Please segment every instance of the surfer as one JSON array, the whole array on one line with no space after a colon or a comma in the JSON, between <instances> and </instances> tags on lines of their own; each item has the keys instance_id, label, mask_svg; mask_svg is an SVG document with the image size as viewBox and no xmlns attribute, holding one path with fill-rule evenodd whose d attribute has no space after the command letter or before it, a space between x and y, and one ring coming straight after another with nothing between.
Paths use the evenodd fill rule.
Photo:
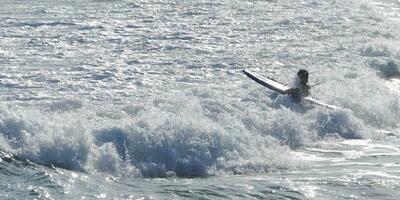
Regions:
<instances>
[{"instance_id":1,"label":"surfer","mask_svg":"<svg viewBox=\"0 0 400 200\"><path fill-rule=\"evenodd\" d=\"M243 73L251 79L265 87L274 91L280 94L289 95L294 103L299 103L304 101L330 109L342 109L340 107L324 103L310 96L310 91L311 87L322 84L323 83L318 83L310 86L308 83L309 74L306 70L302 69L297 72L296 82L296 86L292 88L278 82L270 78L266 78L250 72L243 70Z\"/></svg>"},{"instance_id":2,"label":"surfer","mask_svg":"<svg viewBox=\"0 0 400 200\"><path fill-rule=\"evenodd\" d=\"M308 85L308 81L309 75L307 71L303 69L302 69L297 72L296 84L295 82L296 86L295 88L292 88L286 91L286 95L287 94L292 97L293 101L297 103L301 102L302 98L309 95L311 87Z\"/></svg>"}]
</instances>

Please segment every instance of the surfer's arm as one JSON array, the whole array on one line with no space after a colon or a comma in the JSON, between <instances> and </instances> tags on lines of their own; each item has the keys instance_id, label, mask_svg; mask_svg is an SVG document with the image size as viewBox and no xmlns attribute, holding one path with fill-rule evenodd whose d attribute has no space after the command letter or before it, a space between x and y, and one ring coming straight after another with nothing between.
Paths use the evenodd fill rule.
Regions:
<instances>
[{"instance_id":1,"label":"surfer's arm","mask_svg":"<svg viewBox=\"0 0 400 200\"><path fill-rule=\"evenodd\" d=\"M296 88L291 88L289 89L284 91L283 94L288 95L292 94L297 90L299 89Z\"/></svg>"}]
</instances>

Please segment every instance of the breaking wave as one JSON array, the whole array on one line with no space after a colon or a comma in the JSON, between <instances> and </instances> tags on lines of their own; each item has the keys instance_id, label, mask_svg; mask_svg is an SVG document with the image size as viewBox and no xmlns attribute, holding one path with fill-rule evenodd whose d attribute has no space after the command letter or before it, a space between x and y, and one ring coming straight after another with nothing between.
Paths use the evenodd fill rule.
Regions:
<instances>
[{"instance_id":1,"label":"breaking wave","mask_svg":"<svg viewBox=\"0 0 400 200\"><path fill-rule=\"evenodd\" d=\"M203 177L212 175L263 172L278 168L292 168L300 165L301 158L292 157L290 149L312 144L325 137L338 137L350 139L368 137L362 120L358 120L350 111L330 111L312 106L306 113L299 110L293 105L283 103L285 97L281 96L277 98L268 97L259 99L258 94L264 92L255 87L238 94L248 97L238 102L236 98L224 97L210 90L191 90L184 92L178 92L165 96L154 98L146 104L125 106L118 109L110 109L103 105L94 106L84 102L68 100L23 109L17 106L1 105L0 120L0 149L41 164L79 171L97 171L122 176L165 177L171 176L192 177ZM268 107L269 103L276 107ZM51 109L42 109L47 106Z\"/></svg>"}]
</instances>

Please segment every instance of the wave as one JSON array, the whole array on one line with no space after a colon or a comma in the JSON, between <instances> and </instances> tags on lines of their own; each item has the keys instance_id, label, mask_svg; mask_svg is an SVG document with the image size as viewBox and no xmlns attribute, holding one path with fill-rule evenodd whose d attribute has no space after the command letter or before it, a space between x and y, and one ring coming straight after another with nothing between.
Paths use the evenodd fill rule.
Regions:
<instances>
[{"instance_id":1,"label":"wave","mask_svg":"<svg viewBox=\"0 0 400 200\"><path fill-rule=\"evenodd\" d=\"M11 25L13 26L11 27L26 26L34 28L37 28L43 26L51 26L49 27L58 26L75 26L78 24L71 22L64 22L58 21L48 22L33 21L29 22L19 22Z\"/></svg>"},{"instance_id":2,"label":"wave","mask_svg":"<svg viewBox=\"0 0 400 200\"><path fill-rule=\"evenodd\" d=\"M76 171L97 171L118 176L166 177L170 176L191 177L203 177L221 174L235 174L264 172L274 169L291 168L301 165L301 159L291 155L291 149L309 145L326 137L339 137L351 139L366 137L366 125L349 111L327 111L314 106L305 112L297 111L293 106L278 103L286 97L261 99L257 96L261 91L252 89L241 91L242 95L248 97L239 102L234 98L221 95L208 89L201 90L195 89L154 98L147 104L124 106L119 109L99 105L95 106L88 103L68 100L30 107L1 104L0 110L0 149L39 164L50 165ZM116 118L112 113L118 114Z\"/></svg>"}]
</instances>

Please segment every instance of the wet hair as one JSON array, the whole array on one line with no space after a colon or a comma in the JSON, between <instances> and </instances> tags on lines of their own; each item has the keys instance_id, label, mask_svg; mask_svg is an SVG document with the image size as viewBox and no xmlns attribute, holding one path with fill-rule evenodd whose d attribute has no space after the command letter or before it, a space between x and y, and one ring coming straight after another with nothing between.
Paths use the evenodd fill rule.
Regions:
<instances>
[{"instance_id":1,"label":"wet hair","mask_svg":"<svg viewBox=\"0 0 400 200\"><path fill-rule=\"evenodd\" d=\"M297 75L300 79L301 83L306 84L308 83L308 79L309 75L307 71L303 69L302 69L298 71Z\"/></svg>"}]
</instances>

